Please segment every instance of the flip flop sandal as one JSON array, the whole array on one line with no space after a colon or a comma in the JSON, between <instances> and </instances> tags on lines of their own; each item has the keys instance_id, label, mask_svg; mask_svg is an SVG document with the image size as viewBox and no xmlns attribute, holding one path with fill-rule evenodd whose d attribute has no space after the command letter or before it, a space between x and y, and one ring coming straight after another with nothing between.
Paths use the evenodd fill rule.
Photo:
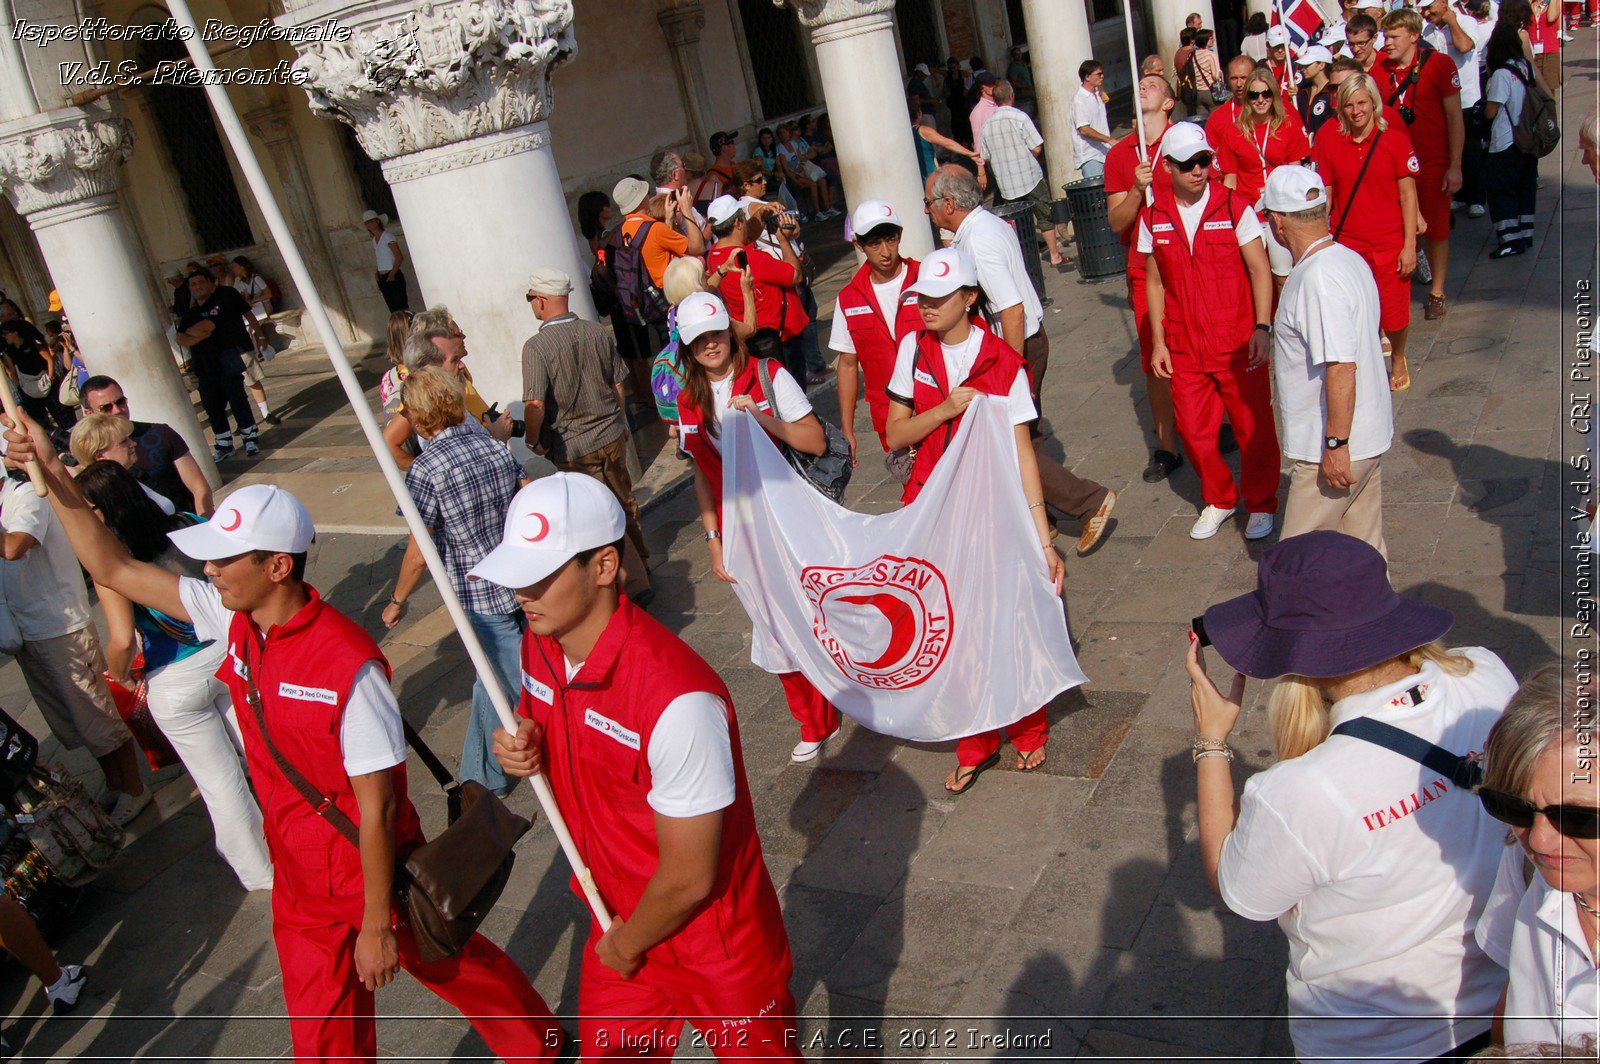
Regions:
<instances>
[{"instance_id":1,"label":"flip flop sandal","mask_svg":"<svg viewBox=\"0 0 1600 1064\"><path fill-rule=\"evenodd\" d=\"M1000 757L999 752L997 751L982 762L975 766L970 767L964 781L958 789L946 788L946 794L953 797L962 795L970 791L980 775L998 764ZM967 769L967 765L960 768Z\"/></svg>"},{"instance_id":2,"label":"flip flop sandal","mask_svg":"<svg viewBox=\"0 0 1600 1064\"><path fill-rule=\"evenodd\" d=\"M1036 753L1045 754L1046 749L1045 745L1029 751L1018 751L1019 758L1024 761L1028 760ZM1016 771L1023 772L1030 772L1037 771L1043 767L1047 759L1047 755L1040 759L1037 763L1027 767L1019 767Z\"/></svg>"},{"instance_id":3,"label":"flip flop sandal","mask_svg":"<svg viewBox=\"0 0 1600 1064\"><path fill-rule=\"evenodd\" d=\"M1396 393L1408 391L1412 384L1410 370L1408 364L1405 376L1402 383L1396 384L1391 375L1391 391Z\"/></svg>"}]
</instances>

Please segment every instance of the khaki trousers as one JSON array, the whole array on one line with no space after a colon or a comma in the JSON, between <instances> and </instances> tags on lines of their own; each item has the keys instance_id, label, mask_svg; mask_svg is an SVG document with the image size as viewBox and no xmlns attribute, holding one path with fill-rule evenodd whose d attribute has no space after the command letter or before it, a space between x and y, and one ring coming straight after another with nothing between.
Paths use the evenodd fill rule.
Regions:
<instances>
[{"instance_id":1,"label":"khaki trousers","mask_svg":"<svg viewBox=\"0 0 1600 1064\"><path fill-rule=\"evenodd\" d=\"M1333 530L1364 540L1387 558L1382 522L1380 457L1351 462L1354 484L1348 489L1336 490L1329 488L1320 478L1320 463L1297 460L1293 462L1280 540L1315 530Z\"/></svg>"}]
</instances>

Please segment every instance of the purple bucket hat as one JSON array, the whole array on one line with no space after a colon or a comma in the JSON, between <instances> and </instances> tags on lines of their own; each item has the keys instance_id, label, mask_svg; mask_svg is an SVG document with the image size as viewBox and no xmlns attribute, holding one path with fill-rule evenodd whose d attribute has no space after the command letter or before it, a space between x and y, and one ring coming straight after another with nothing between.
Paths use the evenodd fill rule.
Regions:
<instances>
[{"instance_id":1,"label":"purple bucket hat","mask_svg":"<svg viewBox=\"0 0 1600 1064\"><path fill-rule=\"evenodd\" d=\"M1257 590L1210 607L1203 615L1206 634L1226 664L1251 678L1266 679L1292 674L1315 678L1333 678L1359 672L1443 637L1455 620L1450 611L1398 595L1389 583L1385 558L1368 543L1338 532L1314 531L1284 540L1259 558Z\"/></svg>"}]
</instances>

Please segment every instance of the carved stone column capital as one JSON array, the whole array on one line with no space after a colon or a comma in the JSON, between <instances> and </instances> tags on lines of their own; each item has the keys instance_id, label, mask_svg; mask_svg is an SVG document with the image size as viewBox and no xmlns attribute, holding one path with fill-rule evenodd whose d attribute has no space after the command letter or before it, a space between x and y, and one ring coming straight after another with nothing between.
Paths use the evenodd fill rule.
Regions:
<instances>
[{"instance_id":1,"label":"carved stone column capital","mask_svg":"<svg viewBox=\"0 0 1600 1064\"><path fill-rule=\"evenodd\" d=\"M105 108L93 109L67 108L31 116L0 125L0 186L19 212L37 224L31 216L59 208L103 208L107 201L113 203L119 180L119 164L132 155L134 135L131 126L123 117Z\"/></svg>"},{"instance_id":2,"label":"carved stone column capital","mask_svg":"<svg viewBox=\"0 0 1600 1064\"><path fill-rule=\"evenodd\" d=\"M875 31L891 25L896 5L895 0L772 0L778 6L789 6L796 11L801 22L811 31L814 44Z\"/></svg>"},{"instance_id":3,"label":"carved stone column capital","mask_svg":"<svg viewBox=\"0 0 1600 1064\"><path fill-rule=\"evenodd\" d=\"M705 23L704 6L697 0L662 8L657 14L657 19L669 44L674 47L692 46L700 40Z\"/></svg>"},{"instance_id":4,"label":"carved stone column capital","mask_svg":"<svg viewBox=\"0 0 1600 1064\"><path fill-rule=\"evenodd\" d=\"M242 113L241 119L249 130L265 144L274 144L289 140L294 132L290 111L286 102L278 101Z\"/></svg>"},{"instance_id":5,"label":"carved stone column capital","mask_svg":"<svg viewBox=\"0 0 1600 1064\"><path fill-rule=\"evenodd\" d=\"M350 123L369 156L381 162L546 120L554 107L548 76L576 53L572 0L423 0L384 0L378 3L319 3L295 7L276 21L286 27L319 22L331 16L351 32L349 39L295 42L300 55L293 67L309 76L307 88L313 113Z\"/></svg>"}]
</instances>

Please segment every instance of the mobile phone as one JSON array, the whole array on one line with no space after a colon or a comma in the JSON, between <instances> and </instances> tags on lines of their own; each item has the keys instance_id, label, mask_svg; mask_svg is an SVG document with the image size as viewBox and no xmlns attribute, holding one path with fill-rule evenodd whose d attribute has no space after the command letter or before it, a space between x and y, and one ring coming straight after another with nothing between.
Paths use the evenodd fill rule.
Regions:
<instances>
[{"instance_id":1,"label":"mobile phone","mask_svg":"<svg viewBox=\"0 0 1600 1064\"><path fill-rule=\"evenodd\" d=\"M748 259L747 252L743 250L738 250L735 255L735 260L738 267L743 270L748 268Z\"/></svg>"},{"instance_id":2,"label":"mobile phone","mask_svg":"<svg viewBox=\"0 0 1600 1064\"><path fill-rule=\"evenodd\" d=\"M1200 646L1203 647L1210 646L1211 642L1206 633L1203 615L1194 617L1191 623L1191 629L1197 639Z\"/></svg>"}]
</instances>

